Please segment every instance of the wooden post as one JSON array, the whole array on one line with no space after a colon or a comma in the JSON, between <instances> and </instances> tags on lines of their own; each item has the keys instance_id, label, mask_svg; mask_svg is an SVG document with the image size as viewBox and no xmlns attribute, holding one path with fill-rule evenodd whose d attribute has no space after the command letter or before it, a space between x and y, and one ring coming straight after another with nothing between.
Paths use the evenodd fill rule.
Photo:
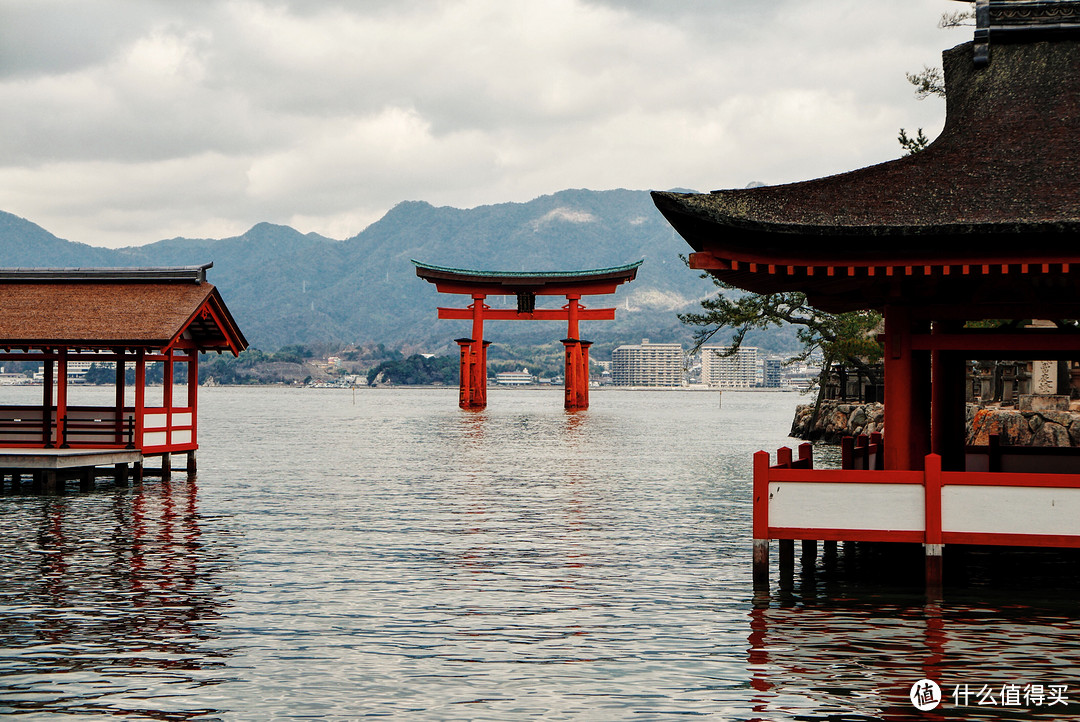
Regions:
<instances>
[{"instance_id":1,"label":"wooden post","mask_svg":"<svg viewBox=\"0 0 1080 722\"><path fill-rule=\"evenodd\" d=\"M199 351L193 348L188 350L189 357L188 366L188 395L187 404L191 413L191 442L197 445L198 441L197 431L198 407L199 366ZM194 473L194 450L189 457L189 473Z\"/></svg>"},{"instance_id":2,"label":"wooden post","mask_svg":"<svg viewBox=\"0 0 1080 722\"><path fill-rule=\"evenodd\" d=\"M68 448L67 429L67 353L67 348L61 348L57 362L57 443L59 448Z\"/></svg>"},{"instance_id":3,"label":"wooden post","mask_svg":"<svg viewBox=\"0 0 1080 722\"><path fill-rule=\"evenodd\" d=\"M126 463L118 463L114 465L114 480L117 485L124 485L126 486L128 478L128 467Z\"/></svg>"},{"instance_id":4,"label":"wooden post","mask_svg":"<svg viewBox=\"0 0 1080 722\"><path fill-rule=\"evenodd\" d=\"M189 477L193 477L197 473L196 454L195 450L190 450L187 454L186 472Z\"/></svg>"},{"instance_id":5,"label":"wooden post","mask_svg":"<svg viewBox=\"0 0 1080 722\"><path fill-rule=\"evenodd\" d=\"M95 471L94 467L84 467L80 473L80 490L85 492L88 491L92 491L94 487Z\"/></svg>"},{"instance_id":6,"label":"wooden post","mask_svg":"<svg viewBox=\"0 0 1080 722\"><path fill-rule=\"evenodd\" d=\"M123 355L123 349L116 349L117 358L115 365L116 372L115 377L115 409L114 442L118 445L126 443L125 436L124 412L125 402L125 363Z\"/></svg>"},{"instance_id":7,"label":"wooden post","mask_svg":"<svg viewBox=\"0 0 1080 722\"><path fill-rule=\"evenodd\" d=\"M768 478L770 457L767 451L757 451L753 458L753 507L752 511L753 541L753 587L755 591L767 591L769 587L769 552L768 521L769 485Z\"/></svg>"},{"instance_id":8,"label":"wooden post","mask_svg":"<svg viewBox=\"0 0 1080 722\"><path fill-rule=\"evenodd\" d=\"M925 521L925 557L926 593L928 598L939 599L943 596L943 557L941 491L941 456L934 454L925 457L924 466Z\"/></svg>"},{"instance_id":9,"label":"wooden post","mask_svg":"<svg viewBox=\"0 0 1080 722\"><path fill-rule=\"evenodd\" d=\"M135 370L135 406L134 410L135 422L135 447L141 450L143 446L143 440L145 405L145 390L146 372L145 351L141 348L136 351Z\"/></svg>"},{"instance_id":10,"label":"wooden post","mask_svg":"<svg viewBox=\"0 0 1080 722\"><path fill-rule=\"evenodd\" d=\"M42 420L42 437L44 448L54 448L52 437L53 403L54 379L54 359L51 353L46 355L43 365L44 374Z\"/></svg>"},{"instance_id":11,"label":"wooden post","mask_svg":"<svg viewBox=\"0 0 1080 722\"><path fill-rule=\"evenodd\" d=\"M472 382L471 359L472 339L466 338L460 338L455 340L459 345L460 355L459 378L459 407L463 409L468 409L472 408Z\"/></svg>"},{"instance_id":12,"label":"wooden post","mask_svg":"<svg viewBox=\"0 0 1080 722\"><path fill-rule=\"evenodd\" d=\"M161 473L163 481L169 481L171 478L171 453L163 453L161 456Z\"/></svg>"},{"instance_id":13,"label":"wooden post","mask_svg":"<svg viewBox=\"0 0 1080 722\"><path fill-rule=\"evenodd\" d=\"M929 423L925 408L929 403L928 385L929 369L918 366L927 354L913 352L910 344L915 325L908 308L888 305L885 310L885 352L884 356L886 433L884 440L886 469L919 470L928 449Z\"/></svg>"}]
</instances>

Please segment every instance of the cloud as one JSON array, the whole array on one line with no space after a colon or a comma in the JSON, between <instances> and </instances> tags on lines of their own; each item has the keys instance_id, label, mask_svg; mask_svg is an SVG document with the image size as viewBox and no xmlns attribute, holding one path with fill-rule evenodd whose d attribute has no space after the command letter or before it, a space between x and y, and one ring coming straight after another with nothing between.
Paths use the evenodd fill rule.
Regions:
<instances>
[{"instance_id":1,"label":"cloud","mask_svg":"<svg viewBox=\"0 0 1080 722\"><path fill-rule=\"evenodd\" d=\"M261 221L307 224L299 229L340 237L354 234L402 199L461 206L524 200L569 187L609 188L732 187L752 181L786 182L856 167L900 155L894 138L900 126L937 132L944 114L940 101L915 102L903 72L936 63L940 50L971 35L936 30L942 0L889 3L837 0L814 3L746 0L663 2L656 0L478 0L434 1L232 0L178 3L165 0L10 0L0 13L0 206L73 240L108 245L138 244L176 235L229 235Z\"/></svg>"}]
</instances>

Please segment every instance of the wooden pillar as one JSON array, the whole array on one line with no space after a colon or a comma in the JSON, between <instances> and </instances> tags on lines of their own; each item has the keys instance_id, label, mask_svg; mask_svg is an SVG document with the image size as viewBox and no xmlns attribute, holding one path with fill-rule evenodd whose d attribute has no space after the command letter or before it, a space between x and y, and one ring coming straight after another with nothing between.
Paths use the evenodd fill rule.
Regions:
<instances>
[{"instance_id":1,"label":"wooden pillar","mask_svg":"<svg viewBox=\"0 0 1080 722\"><path fill-rule=\"evenodd\" d=\"M94 487L95 471L94 467L86 467L80 470L80 491L92 491Z\"/></svg>"},{"instance_id":2,"label":"wooden pillar","mask_svg":"<svg viewBox=\"0 0 1080 722\"><path fill-rule=\"evenodd\" d=\"M912 352L911 337L915 328L909 308L888 305L885 310L885 347L884 360L885 382L885 433L884 440L886 469L899 470L919 470L929 446L929 421L927 414L929 403L929 366L927 354Z\"/></svg>"},{"instance_id":3,"label":"wooden pillar","mask_svg":"<svg viewBox=\"0 0 1080 722\"><path fill-rule=\"evenodd\" d=\"M195 475L197 471L196 453L193 449L192 451L187 452L186 467L186 472L190 478Z\"/></svg>"},{"instance_id":4,"label":"wooden pillar","mask_svg":"<svg viewBox=\"0 0 1080 722\"><path fill-rule=\"evenodd\" d=\"M126 463L118 463L114 465L114 480L117 485L126 485L128 478L128 467Z\"/></svg>"},{"instance_id":5,"label":"wooden pillar","mask_svg":"<svg viewBox=\"0 0 1080 722\"><path fill-rule=\"evenodd\" d=\"M141 450L143 446L143 440L145 405L145 393L146 371L145 351L139 348L136 353L135 366L135 406L134 410L135 424L135 447Z\"/></svg>"},{"instance_id":6,"label":"wooden pillar","mask_svg":"<svg viewBox=\"0 0 1080 722\"><path fill-rule=\"evenodd\" d=\"M123 356L123 349L116 350L117 358L115 365L115 412L114 441L117 445L126 444L124 416L125 398L125 362Z\"/></svg>"},{"instance_id":7,"label":"wooden pillar","mask_svg":"<svg viewBox=\"0 0 1080 722\"><path fill-rule=\"evenodd\" d=\"M965 464L964 450L966 438L965 404L966 368L963 354L936 350L931 352L931 452L940 456L943 468L950 471L963 471ZM941 336L955 329L955 324L948 326L936 321L932 332L936 336Z\"/></svg>"},{"instance_id":8,"label":"wooden pillar","mask_svg":"<svg viewBox=\"0 0 1080 722\"><path fill-rule=\"evenodd\" d=\"M165 360L163 364L163 394L162 405L165 410L165 444L170 448L172 444L174 373L174 353L172 348L164 350Z\"/></svg>"},{"instance_id":9,"label":"wooden pillar","mask_svg":"<svg viewBox=\"0 0 1080 722\"><path fill-rule=\"evenodd\" d=\"M473 379L472 370L472 352L473 338L460 338L455 340L459 344L460 356L459 379L459 408L468 409L472 408L472 383Z\"/></svg>"},{"instance_id":10,"label":"wooden pillar","mask_svg":"<svg viewBox=\"0 0 1080 722\"><path fill-rule=\"evenodd\" d=\"M163 453L161 456L161 476L163 481L169 481L171 478L171 453Z\"/></svg>"},{"instance_id":11,"label":"wooden pillar","mask_svg":"<svg viewBox=\"0 0 1080 722\"><path fill-rule=\"evenodd\" d=\"M592 343L580 340L580 294L567 294L566 298L568 302L566 306L568 325L567 338L562 341L565 349L564 398L564 408L568 410L588 409L589 373L588 348Z\"/></svg>"},{"instance_id":12,"label":"wooden pillar","mask_svg":"<svg viewBox=\"0 0 1080 722\"><path fill-rule=\"evenodd\" d=\"M461 349L461 367L459 401L459 406L464 409L481 409L486 407L486 385L487 381L486 364L486 351L489 344L483 340L483 323L486 294L472 294L473 303L470 307L472 311L472 337L468 339L456 339Z\"/></svg>"},{"instance_id":13,"label":"wooden pillar","mask_svg":"<svg viewBox=\"0 0 1080 722\"><path fill-rule=\"evenodd\" d=\"M755 591L767 591L769 587L768 491L769 453L764 451L754 453L753 462L753 505L752 509L753 547L753 587Z\"/></svg>"},{"instance_id":14,"label":"wooden pillar","mask_svg":"<svg viewBox=\"0 0 1080 722\"><path fill-rule=\"evenodd\" d=\"M59 448L68 448L67 429L67 358L68 352L66 348L60 348L57 363L57 398L56 402L57 410L57 441Z\"/></svg>"},{"instance_id":15,"label":"wooden pillar","mask_svg":"<svg viewBox=\"0 0 1080 722\"><path fill-rule=\"evenodd\" d=\"M199 375L199 351L193 348L188 350L189 357L188 362L188 372L187 405L191 413L191 442L197 446L198 440L198 397ZM194 457L194 450L189 456L189 473L194 473L195 464Z\"/></svg>"},{"instance_id":16,"label":"wooden pillar","mask_svg":"<svg viewBox=\"0 0 1080 722\"><path fill-rule=\"evenodd\" d=\"M42 408L42 440L45 448L54 448L53 439L53 407L54 399L53 395L54 389L54 359L51 353L47 353L43 365L44 378Z\"/></svg>"},{"instance_id":17,"label":"wooden pillar","mask_svg":"<svg viewBox=\"0 0 1080 722\"><path fill-rule=\"evenodd\" d=\"M926 595L932 599L941 599L943 590L943 562L941 484L941 457L935 454L930 454L924 460L925 535L924 543L925 555Z\"/></svg>"}]
</instances>

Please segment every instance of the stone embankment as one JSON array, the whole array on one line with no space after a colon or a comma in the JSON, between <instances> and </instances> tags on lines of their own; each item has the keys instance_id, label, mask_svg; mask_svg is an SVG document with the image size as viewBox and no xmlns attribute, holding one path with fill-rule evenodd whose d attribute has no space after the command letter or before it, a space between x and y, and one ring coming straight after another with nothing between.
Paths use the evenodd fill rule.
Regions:
<instances>
[{"instance_id":1,"label":"stone embankment","mask_svg":"<svg viewBox=\"0 0 1080 722\"><path fill-rule=\"evenodd\" d=\"M987 445L990 434L998 434L1001 444L1009 446L1080 447L1080 412L1048 409L1038 410L992 407L981 408L973 403L967 406L967 443L971 445ZM791 431L792 437L838 444L842 436L864 434L883 431L884 409L881 403L863 404L825 401L815 424L811 425L813 405L801 405L797 407Z\"/></svg>"},{"instance_id":2,"label":"stone embankment","mask_svg":"<svg viewBox=\"0 0 1080 722\"><path fill-rule=\"evenodd\" d=\"M838 444L844 436L854 436L882 431L884 422L884 406L879 403L862 404L832 401L823 401L816 422L813 418L813 405L798 405L790 434L794 438Z\"/></svg>"}]
</instances>

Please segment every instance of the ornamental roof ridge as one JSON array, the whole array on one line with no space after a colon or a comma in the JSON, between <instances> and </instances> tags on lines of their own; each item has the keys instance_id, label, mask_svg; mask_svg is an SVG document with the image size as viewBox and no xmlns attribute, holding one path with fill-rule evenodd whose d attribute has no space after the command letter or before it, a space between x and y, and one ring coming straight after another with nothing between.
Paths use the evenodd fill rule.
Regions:
<instances>
[{"instance_id":1,"label":"ornamental roof ridge","mask_svg":"<svg viewBox=\"0 0 1080 722\"><path fill-rule=\"evenodd\" d=\"M632 263L606 268L582 270L544 271L498 271L456 268L424 263L413 259L409 260L419 269L471 276L501 278L536 278L540 277L557 278L570 278L606 275L614 273L627 272L635 270L643 264L644 258Z\"/></svg>"},{"instance_id":2,"label":"ornamental roof ridge","mask_svg":"<svg viewBox=\"0 0 1080 722\"><path fill-rule=\"evenodd\" d=\"M189 282L199 284L206 283L206 271L213 266L213 262L198 265L165 267L19 267L0 267L0 282L142 282Z\"/></svg>"}]
</instances>

